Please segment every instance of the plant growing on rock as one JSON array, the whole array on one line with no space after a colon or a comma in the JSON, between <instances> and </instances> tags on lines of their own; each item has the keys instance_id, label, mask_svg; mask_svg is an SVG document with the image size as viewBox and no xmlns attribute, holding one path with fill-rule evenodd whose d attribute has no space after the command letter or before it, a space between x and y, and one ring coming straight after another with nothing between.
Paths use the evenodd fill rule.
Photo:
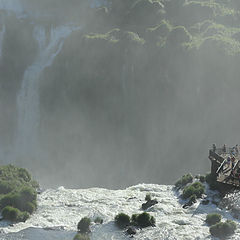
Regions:
<instances>
[{"instance_id":1,"label":"plant growing on rock","mask_svg":"<svg viewBox=\"0 0 240 240\"><path fill-rule=\"evenodd\" d=\"M18 222L20 221L24 221L36 210L37 206L37 201L36 203L37 195L36 189L39 185L36 181L32 180L31 176L26 169L16 167L12 165L9 165L0 167L0 192L1 196L0 201L0 207L2 211L3 218L9 220Z\"/></svg>"},{"instance_id":2,"label":"plant growing on rock","mask_svg":"<svg viewBox=\"0 0 240 240\"><path fill-rule=\"evenodd\" d=\"M102 224L103 223L103 219L101 217L97 217L94 219L94 223Z\"/></svg>"},{"instance_id":3,"label":"plant growing on rock","mask_svg":"<svg viewBox=\"0 0 240 240\"><path fill-rule=\"evenodd\" d=\"M149 214L145 212L144 212L140 214L133 214L131 218L131 224L138 227L144 228L150 226L155 226L156 221L154 217Z\"/></svg>"},{"instance_id":4,"label":"plant growing on rock","mask_svg":"<svg viewBox=\"0 0 240 240\"><path fill-rule=\"evenodd\" d=\"M148 192L148 194L146 194L145 199L147 201L151 201L151 196Z\"/></svg>"},{"instance_id":5,"label":"plant growing on rock","mask_svg":"<svg viewBox=\"0 0 240 240\"><path fill-rule=\"evenodd\" d=\"M220 214L216 213L211 213L206 216L206 220L205 220L208 225L211 226L217 223L221 222L221 220L222 216Z\"/></svg>"},{"instance_id":6,"label":"plant growing on rock","mask_svg":"<svg viewBox=\"0 0 240 240\"><path fill-rule=\"evenodd\" d=\"M90 226L91 222L90 218L86 217L82 218L79 222L77 226L78 231L82 233L85 233L90 232Z\"/></svg>"},{"instance_id":7,"label":"plant growing on rock","mask_svg":"<svg viewBox=\"0 0 240 240\"><path fill-rule=\"evenodd\" d=\"M181 177L175 184L175 187L183 187L187 185L187 184L192 182L193 180L193 176L189 173L190 174L186 174Z\"/></svg>"},{"instance_id":8,"label":"plant growing on rock","mask_svg":"<svg viewBox=\"0 0 240 240\"><path fill-rule=\"evenodd\" d=\"M12 206L9 206L5 207L2 211L2 215L4 219L17 222L25 222L29 217L29 213L25 212L21 212L19 209L11 207Z\"/></svg>"},{"instance_id":9,"label":"plant growing on rock","mask_svg":"<svg viewBox=\"0 0 240 240\"><path fill-rule=\"evenodd\" d=\"M196 182L190 185L185 187L183 191L182 197L185 199L189 198L190 197L195 194L197 197L197 198L201 197L201 196L204 192L205 189L202 183L198 182Z\"/></svg>"},{"instance_id":10,"label":"plant growing on rock","mask_svg":"<svg viewBox=\"0 0 240 240\"><path fill-rule=\"evenodd\" d=\"M142 228L144 228L150 226L154 226L156 222L154 217L149 214L145 212L144 213L137 215L136 220L137 225Z\"/></svg>"},{"instance_id":11,"label":"plant growing on rock","mask_svg":"<svg viewBox=\"0 0 240 240\"><path fill-rule=\"evenodd\" d=\"M224 238L229 236L233 234L235 234L234 233L236 229L236 223L230 220L225 221L227 222L220 222L210 227L210 231L211 235L215 237Z\"/></svg>"},{"instance_id":12,"label":"plant growing on rock","mask_svg":"<svg viewBox=\"0 0 240 240\"><path fill-rule=\"evenodd\" d=\"M115 216L115 222L118 227L123 228L128 227L126 226L130 225L130 217L127 215L123 213L121 213Z\"/></svg>"}]
</instances>

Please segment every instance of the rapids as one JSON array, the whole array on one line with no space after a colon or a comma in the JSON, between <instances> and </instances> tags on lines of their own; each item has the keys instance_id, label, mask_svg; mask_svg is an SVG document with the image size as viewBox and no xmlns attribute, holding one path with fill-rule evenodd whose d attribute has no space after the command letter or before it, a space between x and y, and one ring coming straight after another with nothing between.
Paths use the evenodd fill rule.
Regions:
<instances>
[{"instance_id":1,"label":"rapids","mask_svg":"<svg viewBox=\"0 0 240 240\"><path fill-rule=\"evenodd\" d=\"M100 188L80 189L65 189L63 186L56 189L48 189L38 196L38 210L31 218L24 223L20 223L10 226L3 222L0 229L2 233L3 239L17 239L11 237L20 235L26 237L21 239L36 240L34 233L37 235L41 233L46 237L41 239L59 239L60 235L62 239L67 239L73 236L78 222L82 217L87 216L94 220L97 217L101 217L104 221L103 225L91 225L92 232L91 239L96 240L107 240L111 239L120 240L130 239L125 233L117 228L114 224L114 218L118 213L123 212L129 215L136 213L141 213L141 205L144 201L146 194L150 193L152 197L157 199L159 203L147 211L156 218L156 227L151 227L137 231L137 235L133 238L144 240L191 240L196 239L200 240L207 239L212 239L209 232L209 228L205 223L205 218L208 213L216 212L221 213L223 217L223 221L227 219L233 219L229 211L218 209L215 204L201 205L199 201L188 209L182 209L182 203L179 199L178 194L171 185L142 184L130 187L124 190L109 190ZM240 232L238 228L236 232L230 239L240 239ZM216 196L216 192L207 190L210 197ZM48 231L43 229L54 229ZM52 238L47 237L52 236Z\"/></svg>"}]
</instances>

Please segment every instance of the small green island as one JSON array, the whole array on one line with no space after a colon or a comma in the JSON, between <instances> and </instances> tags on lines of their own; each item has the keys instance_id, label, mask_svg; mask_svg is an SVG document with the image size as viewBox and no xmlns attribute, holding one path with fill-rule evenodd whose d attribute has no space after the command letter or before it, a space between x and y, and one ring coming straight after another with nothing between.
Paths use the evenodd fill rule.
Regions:
<instances>
[{"instance_id":1,"label":"small green island","mask_svg":"<svg viewBox=\"0 0 240 240\"><path fill-rule=\"evenodd\" d=\"M32 213L36 210L37 206L37 189L39 188L39 184L34 180L30 174L26 169L17 167L12 165L7 165L5 166L0 166L0 205L2 220L7 220L15 222L23 222L27 220Z\"/></svg>"}]
</instances>

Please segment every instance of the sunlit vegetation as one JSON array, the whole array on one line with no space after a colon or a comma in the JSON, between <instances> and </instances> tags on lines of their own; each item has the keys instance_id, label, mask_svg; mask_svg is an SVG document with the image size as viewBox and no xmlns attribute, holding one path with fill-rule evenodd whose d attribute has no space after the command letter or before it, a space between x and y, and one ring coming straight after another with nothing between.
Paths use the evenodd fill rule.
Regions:
<instances>
[{"instance_id":1,"label":"sunlit vegetation","mask_svg":"<svg viewBox=\"0 0 240 240\"><path fill-rule=\"evenodd\" d=\"M121 228L125 228L129 226L133 226L141 228L143 228L151 226L155 226L156 221L155 218L148 213L146 212L144 212L140 214L133 214L131 217L131 218L127 215L123 213L118 214L115 218L115 222L117 226Z\"/></svg>"},{"instance_id":2,"label":"sunlit vegetation","mask_svg":"<svg viewBox=\"0 0 240 240\"><path fill-rule=\"evenodd\" d=\"M212 236L216 237L223 238L227 237L233 234L234 234L235 231L237 227L235 222L231 221L232 220L228 220L225 222L220 222L210 227L210 229L209 229Z\"/></svg>"},{"instance_id":3,"label":"sunlit vegetation","mask_svg":"<svg viewBox=\"0 0 240 240\"><path fill-rule=\"evenodd\" d=\"M154 217L149 214L149 213L144 212L140 214L133 214L131 218L131 223L134 225L138 227L143 228L151 226L155 226L156 221Z\"/></svg>"},{"instance_id":4,"label":"sunlit vegetation","mask_svg":"<svg viewBox=\"0 0 240 240\"><path fill-rule=\"evenodd\" d=\"M202 183L198 182L196 182L190 185L185 187L183 191L182 197L185 199L186 199L192 196L192 195L196 195L197 198L200 198L204 192L205 190L205 188Z\"/></svg>"},{"instance_id":5,"label":"sunlit vegetation","mask_svg":"<svg viewBox=\"0 0 240 240\"><path fill-rule=\"evenodd\" d=\"M206 223L211 226L215 224L220 222L222 218L222 216L220 214L216 213L210 213L212 214L208 214L206 218Z\"/></svg>"},{"instance_id":6,"label":"sunlit vegetation","mask_svg":"<svg viewBox=\"0 0 240 240\"><path fill-rule=\"evenodd\" d=\"M119 214L115 216L115 222L118 227L123 228L128 227L126 226L130 225L130 218L127 214L123 213L119 213Z\"/></svg>"},{"instance_id":7,"label":"sunlit vegetation","mask_svg":"<svg viewBox=\"0 0 240 240\"><path fill-rule=\"evenodd\" d=\"M186 174L181 177L175 184L176 187L183 187L189 183L191 183L193 180L193 176L189 173L190 174Z\"/></svg>"},{"instance_id":8,"label":"sunlit vegetation","mask_svg":"<svg viewBox=\"0 0 240 240\"><path fill-rule=\"evenodd\" d=\"M24 221L36 210L37 206L37 194L36 189L38 186L37 182L33 180L31 176L27 170L22 168L18 168L12 165L9 165L0 167L0 206L2 210L3 219L7 219L13 221Z\"/></svg>"},{"instance_id":9,"label":"sunlit vegetation","mask_svg":"<svg viewBox=\"0 0 240 240\"><path fill-rule=\"evenodd\" d=\"M217 188L216 175L215 177L212 173L208 173L207 175L206 173L205 179L207 183L208 183L210 188L213 190L215 190Z\"/></svg>"}]
</instances>

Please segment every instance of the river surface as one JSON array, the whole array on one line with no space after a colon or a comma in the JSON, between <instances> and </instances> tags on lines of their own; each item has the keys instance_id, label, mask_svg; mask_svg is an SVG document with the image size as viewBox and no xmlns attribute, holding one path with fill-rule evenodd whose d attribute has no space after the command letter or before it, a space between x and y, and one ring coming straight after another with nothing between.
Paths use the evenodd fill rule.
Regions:
<instances>
[{"instance_id":1,"label":"river surface","mask_svg":"<svg viewBox=\"0 0 240 240\"><path fill-rule=\"evenodd\" d=\"M238 226L236 233L228 239L240 239L239 221L234 219L228 210L217 208L210 200L217 198L217 192L208 190L207 191L210 204L204 205L199 201L187 209L182 208L183 202L179 198L179 193L175 191L174 187L170 185L145 184L141 184L121 190L110 190L101 188L79 189L65 189L63 186L56 189L49 189L45 191L38 196L38 210L24 223L19 223L12 226L5 222L1 222L0 232L1 231L0 239L7 240L16 240L20 239L27 240L59 240L72 239L76 233L77 224L81 218L87 216L93 220L97 217L101 217L104 221L102 225L94 224L91 225L91 240L124 240L131 239L125 233L117 228L114 224L114 218L118 213L123 212L129 215L142 212L141 206L145 201L146 194L150 193L152 197L158 199L158 204L148 209L149 213L156 218L156 227L151 227L137 231L134 239L149 240L190 240L194 239L198 240L209 239L213 239L209 232L209 228L205 223L207 213L218 212L223 216L223 221L230 219L235 221Z\"/></svg>"}]
</instances>

